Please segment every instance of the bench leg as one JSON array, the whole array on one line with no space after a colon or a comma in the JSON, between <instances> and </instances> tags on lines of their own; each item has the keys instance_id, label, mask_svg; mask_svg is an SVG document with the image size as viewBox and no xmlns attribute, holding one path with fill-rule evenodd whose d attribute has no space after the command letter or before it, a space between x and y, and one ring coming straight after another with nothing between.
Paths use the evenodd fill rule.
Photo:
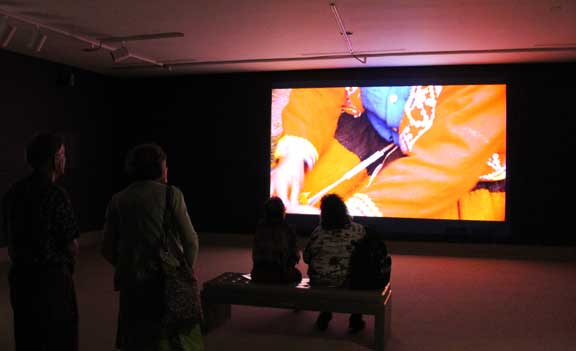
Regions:
<instances>
[{"instance_id":1,"label":"bench leg","mask_svg":"<svg viewBox=\"0 0 576 351\"><path fill-rule=\"evenodd\" d=\"M389 338L391 334L391 330L392 320L391 321L392 313L392 295L390 295L386 303L385 320L385 340L387 341Z\"/></svg>"},{"instance_id":2,"label":"bench leg","mask_svg":"<svg viewBox=\"0 0 576 351\"><path fill-rule=\"evenodd\" d=\"M391 334L391 330L392 300L392 296L390 295L385 303L382 307L381 311L375 315L374 338L375 343L375 347L377 351L384 351L386 347L386 343Z\"/></svg>"},{"instance_id":3,"label":"bench leg","mask_svg":"<svg viewBox=\"0 0 576 351\"><path fill-rule=\"evenodd\" d=\"M386 333L386 311L384 310L376 314L375 313L374 337L375 349L378 351L385 351Z\"/></svg>"}]
</instances>

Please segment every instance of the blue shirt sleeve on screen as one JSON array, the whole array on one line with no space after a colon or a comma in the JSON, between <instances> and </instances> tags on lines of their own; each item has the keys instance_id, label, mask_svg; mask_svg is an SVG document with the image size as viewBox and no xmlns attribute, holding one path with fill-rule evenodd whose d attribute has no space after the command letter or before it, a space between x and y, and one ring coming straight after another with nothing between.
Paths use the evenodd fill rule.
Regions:
<instances>
[{"instance_id":1,"label":"blue shirt sleeve on screen","mask_svg":"<svg viewBox=\"0 0 576 351\"><path fill-rule=\"evenodd\" d=\"M403 114L405 104L410 94L411 86L396 86L394 87L363 87L361 90L361 98L369 120L372 125L381 137L387 140L398 144L398 130Z\"/></svg>"}]
</instances>

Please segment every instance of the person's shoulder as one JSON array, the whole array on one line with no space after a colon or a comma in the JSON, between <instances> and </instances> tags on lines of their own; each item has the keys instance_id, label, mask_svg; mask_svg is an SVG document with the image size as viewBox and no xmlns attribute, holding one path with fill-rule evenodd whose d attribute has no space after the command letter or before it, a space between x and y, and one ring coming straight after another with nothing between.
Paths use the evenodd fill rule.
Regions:
<instances>
[{"instance_id":1,"label":"person's shoulder","mask_svg":"<svg viewBox=\"0 0 576 351\"><path fill-rule=\"evenodd\" d=\"M119 200L117 199L120 198L125 191L125 189L120 191L119 191L112 194L109 201L109 204L111 204Z\"/></svg>"},{"instance_id":2,"label":"person's shoulder","mask_svg":"<svg viewBox=\"0 0 576 351\"><path fill-rule=\"evenodd\" d=\"M118 189L112 193L109 199L108 203L108 207L116 207L122 202L127 199L129 200L134 198L135 194L138 193L138 189L135 187L135 183L131 183L121 189Z\"/></svg>"},{"instance_id":3,"label":"person's shoulder","mask_svg":"<svg viewBox=\"0 0 576 351\"><path fill-rule=\"evenodd\" d=\"M322 235L326 232L322 227L321 225L317 225L313 230L311 234L311 236L318 236Z\"/></svg>"},{"instance_id":4,"label":"person's shoulder","mask_svg":"<svg viewBox=\"0 0 576 351\"><path fill-rule=\"evenodd\" d=\"M356 222L353 221L349 224L351 224L351 227L352 231L359 233L363 235L366 234L367 230L365 226L363 224Z\"/></svg>"},{"instance_id":5,"label":"person's shoulder","mask_svg":"<svg viewBox=\"0 0 576 351\"><path fill-rule=\"evenodd\" d=\"M174 185L169 184L165 184L171 192L172 203L175 209L176 208L183 208L187 207L187 202L184 195L183 191L178 187Z\"/></svg>"},{"instance_id":6,"label":"person's shoulder","mask_svg":"<svg viewBox=\"0 0 576 351\"><path fill-rule=\"evenodd\" d=\"M179 198L184 198L184 195L182 191L179 187L175 185L167 184L167 186L171 188L174 195L174 197Z\"/></svg>"},{"instance_id":7,"label":"person's shoulder","mask_svg":"<svg viewBox=\"0 0 576 351\"><path fill-rule=\"evenodd\" d=\"M52 197L62 201L69 201L69 194L67 190L63 187L57 184L53 184L49 186L49 189Z\"/></svg>"}]
</instances>

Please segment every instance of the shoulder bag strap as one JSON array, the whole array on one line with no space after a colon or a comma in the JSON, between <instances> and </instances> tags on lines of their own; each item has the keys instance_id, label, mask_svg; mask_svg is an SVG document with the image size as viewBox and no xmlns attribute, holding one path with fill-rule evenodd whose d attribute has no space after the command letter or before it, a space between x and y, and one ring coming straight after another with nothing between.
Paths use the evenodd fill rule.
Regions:
<instances>
[{"instance_id":1,"label":"shoulder bag strap","mask_svg":"<svg viewBox=\"0 0 576 351\"><path fill-rule=\"evenodd\" d=\"M170 224L171 219L170 214L172 199L172 187L167 184L165 195L165 205L163 217L163 229L162 245L165 251L168 251L168 237L170 230Z\"/></svg>"},{"instance_id":2,"label":"shoulder bag strap","mask_svg":"<svg viewBox=\"0 0 576 351\"><path fill-rule=\"evenodd\" d=\"M179 242L179 239L175 236L177 232L174 222L175 220L174 210L172 204L172 200L174 192L173 187L167 184L165 199L165 206L163 220L163 235L161 244L165 252L168 253L182 264L188 266L183 249ZM173 250L169 250L171 246Z\"/></svg>"}]
</instances>

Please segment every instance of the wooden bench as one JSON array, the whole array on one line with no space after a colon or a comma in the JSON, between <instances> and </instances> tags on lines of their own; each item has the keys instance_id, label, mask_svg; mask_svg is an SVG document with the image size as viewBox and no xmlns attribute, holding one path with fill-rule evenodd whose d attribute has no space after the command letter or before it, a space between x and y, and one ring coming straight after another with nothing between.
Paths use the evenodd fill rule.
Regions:
<instances>
[{"instance_id":1,"label":"wooden bench","mask_svg":"<svg viewBox=\"0 0 576 351\"><path fill-rule=\"evenodd\" d=\"M338 313L360 313L374 316L374 338L376 350L380 351L384 350L386 341L390 333L391 321L392 291L389 283L383 290L352 290L339 288L317 287L311 287L308 283L308 279L304 278L299 285L276 285L252 283L248 274L226 272L204 283L201 292L205 318L204 327L206 332L223 324L231 315L230 305L243 305L317 311L330 311Z\"/></svg>"}]
</instances>

